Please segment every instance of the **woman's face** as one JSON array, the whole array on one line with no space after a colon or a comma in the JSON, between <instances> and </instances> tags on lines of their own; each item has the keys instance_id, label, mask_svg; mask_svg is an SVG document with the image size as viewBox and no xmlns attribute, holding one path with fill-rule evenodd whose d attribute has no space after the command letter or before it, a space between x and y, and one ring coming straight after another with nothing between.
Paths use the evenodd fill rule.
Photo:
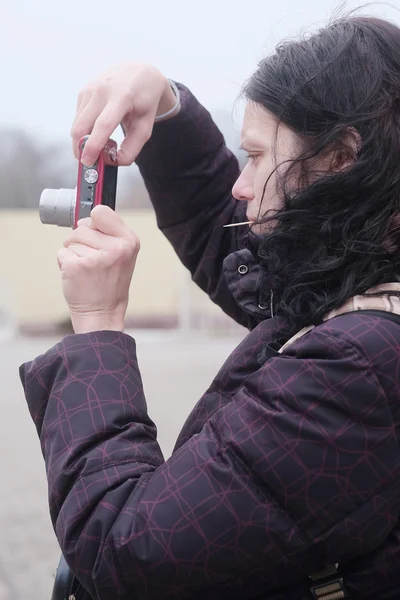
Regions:
<instances>
[{"instance_id":1,"label":"woman's face","mask_svg":"<svg viewBox=\"0 0 400 600\"><path fill-rule=\"evenodd\" d=\"M278 124L276 119L272 114L253 102L247 102L241 135L241 147L248 153L248 162L235 184L232 191L234 198L248 202L246 214L249 221L255 221L263 216L268 211L279 210L281 203L277 186L277 175L281 175L290 165L289 161L295 158L299 153L299 144L298 139L291 129L282 124ZM263 195L263 191L266 182L271 175ZM278 167L277 171L273 171Z\"/></svg>"}]
</instances>

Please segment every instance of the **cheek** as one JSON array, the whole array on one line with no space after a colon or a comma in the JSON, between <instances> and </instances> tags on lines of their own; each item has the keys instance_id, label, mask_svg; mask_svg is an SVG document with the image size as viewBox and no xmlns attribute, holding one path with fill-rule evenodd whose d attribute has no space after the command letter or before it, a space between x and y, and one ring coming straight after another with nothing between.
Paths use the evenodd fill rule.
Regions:
<instances>
[{"instance_id":1,"label":"cheek","mask_svg":"<svg viewBox=\"0 0 400 600\"><path fill-rule=\"evenodd\" d=\"M259 205L270 207L271 199L275 198L276 194L276 176L274 172L274 166L272 163L271 159L267 158L260 163L257 167L254 178L255 196Z\"/></svg>"},{"instance_id":2,"label":"cheek","mask_svg":"<svg viewBox=\"0 0 400 600\"><path fill-rule=\"evenodd\" d=\"M255 200L258 206L260 206L262 201L263 193L265 182L266 180L265 175L262 171L258 170L254 178L254 184ZM264 195L264 200L265 198L265 193Z\"/></svg>"}]
</instances>

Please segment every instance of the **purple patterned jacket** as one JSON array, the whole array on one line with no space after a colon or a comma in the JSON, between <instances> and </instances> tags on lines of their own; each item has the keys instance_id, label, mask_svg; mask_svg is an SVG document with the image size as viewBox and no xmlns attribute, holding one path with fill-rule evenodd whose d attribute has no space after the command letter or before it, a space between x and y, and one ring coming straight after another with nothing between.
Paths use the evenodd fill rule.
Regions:
<instances>
[{"instance_id":1,"label":"purple patterned jacket","mask_svg":"<svg viewBox=\"0 0 400 600\"><path fill-rule=\"evenodd\" d=\"M227 230L220 226L235 219L243 220L245 207L233 200L230 190L239 169L209 115L182 85L183 108L177 118L159 124L137 160L152 198L160 226L199 285L232 317L252 330L224 364L212 384L191 413L181 433L172 456L165 462L157 442L155 426L148 416L133 338L112 331L68 336L42 356L22 366L20 372L29 408L39 434L47 469L51 518L63 552L70 566L93 596L101 600L121 599L242 600L251 598L298 600L308 596L308 575L329 563L340 562L352 598L386 600L400 597L400 530L398 526L400 506L400 326L379 317L351 314L338 317L311 331L281 354L263 363L259 355L278 325L257 296L258 266L239 229Z\"/></svg>"}]
</instances>

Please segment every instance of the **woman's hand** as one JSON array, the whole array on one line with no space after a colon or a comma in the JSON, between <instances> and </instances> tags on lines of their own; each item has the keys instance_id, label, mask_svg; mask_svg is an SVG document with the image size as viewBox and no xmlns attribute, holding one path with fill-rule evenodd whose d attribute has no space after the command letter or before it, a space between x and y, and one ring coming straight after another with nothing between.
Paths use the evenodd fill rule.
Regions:
<instances>
[{"instance_id":1,"label":"woman's hand","mask_svg":"<svg viewBox=\"0 0 400 600\"><path fill-rule=\"evenodd\" d=\"M101 330L123 330L124 320L129 298L129 288L140 246L139 238L131 231L117 214L108 207L100 205L94 208L90 218L80 221L77 228L67 240L58 254L58 262L62 275L63 292L69 308L75 333L85 333Z\"/></svg>"},{"instance_id":2,"label":"woman's hand","mask_svg":"<svg viewBox=\"0 0 400 600\"><path fill-rule=\"evenodd\" d=\"M106 72L86 86L79 95L76 115L71 132L75 157L79 157L78 145L81 137L91 134L83 153L82 162L87 165L94 164L106 142L116 128L122 123L126 132L126 139L122 142L118 155L118 165L129 165L133 163L144 145L151 136L155 117L168 111L176 104L176 98L166 77L153 66L141 63L127 62Z\"/></svg>"}]
</instances>

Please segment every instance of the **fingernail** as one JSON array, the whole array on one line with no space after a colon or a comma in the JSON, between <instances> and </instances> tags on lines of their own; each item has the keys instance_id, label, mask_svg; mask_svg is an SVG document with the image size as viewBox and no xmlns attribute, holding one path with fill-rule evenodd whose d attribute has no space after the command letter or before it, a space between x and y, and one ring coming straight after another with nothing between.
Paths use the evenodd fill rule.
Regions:
<instances>
[{"instance_id":1,"label":"fingernail","mask_svg":"<svg viewBox=\"0 0 400 600\"><path fill-rule=\"evenodd\" d=\"M81 161L84 166L89 167L93 166L93 161L90 160L86 155L82 155Z\"/></svg>"},{"instance_id":2,"label":"fingernail","mask_svg":"<svg viewBox=\"0 0 400 600\"><path fill-rule=\"evenodd\" d=\"M83 219L78 220L77 224L78 228L80 226L89 226L91 222L90 216L85 218L81 218Z\"/></svg>"},{"instance_id":3,"label":"fingernail","mask_svg":"<svg viewBox=\"0 0 400 600\"><path fill-rule=\"evenodd\" d=\"M109 157L113 163L117 161L118 152L116 148L114 147L112 147L109 152Z\"/></svg>"}]
</instances>

